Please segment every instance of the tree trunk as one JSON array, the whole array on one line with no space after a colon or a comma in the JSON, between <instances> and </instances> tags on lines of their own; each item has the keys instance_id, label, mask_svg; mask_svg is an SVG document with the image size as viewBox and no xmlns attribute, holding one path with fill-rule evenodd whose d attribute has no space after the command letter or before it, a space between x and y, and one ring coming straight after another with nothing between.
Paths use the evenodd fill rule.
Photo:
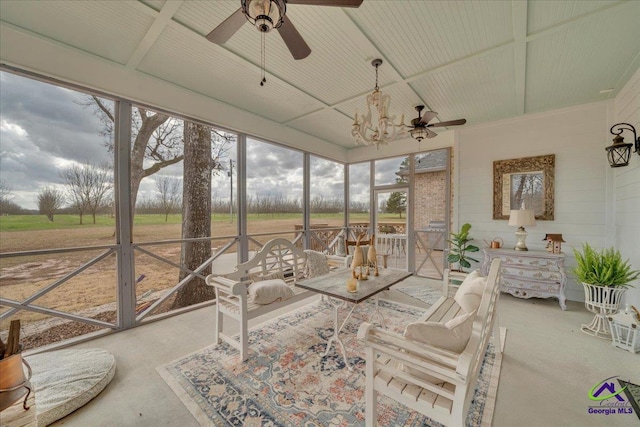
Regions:
<instances>
[{"instance_id":1,"label":"tree trunk","mask_svg":"<svg viewBox=\"0 0 640 427\"><path fill-rule=\"evenodd\" d=\"M183 195L182 238L211 237L211 133L207 127L184 121L184 168ZM215 298L214 289L206 285L201 278L193 278L177 292L173 308L180 308ZM211 256L211 242L207 241L182 243L181 265L192 271L196 269ZM183 279L189 274L181 270L179 280ZM210 273L210 267L201 272L205 276Z\"/></svg>"}]
</instances>

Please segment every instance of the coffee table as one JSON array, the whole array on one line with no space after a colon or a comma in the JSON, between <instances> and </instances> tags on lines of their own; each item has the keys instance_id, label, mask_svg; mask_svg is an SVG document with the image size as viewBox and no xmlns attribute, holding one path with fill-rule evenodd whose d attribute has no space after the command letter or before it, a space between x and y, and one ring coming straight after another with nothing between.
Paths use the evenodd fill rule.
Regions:
<instances>
[{"instance_id":1,"label":"coffee table","mask_svg":"<svg viewBox=\"0 0 640 427\"><path fill-rule=\"evenodd\" d=\"M352 276L352 270L341 270L324 275L305 280L296 284L296 286L327 296L327 300L334 308L334 334L329 338L324 356L326 356L334 343L341 348L345 365L351 372L353 368L347 361L345 346L339 336L340 331L349 319L356 306L370 298L376 295L376 312L382 319L381 325L384 325L384 317L378 309L378 299L377 294L413 274L405 271L389 269L379 269L379 276L370 275L366 281L359 281L357 292L351 293L346 290L346 280ZM349 303L354 305L340 326L339 322L338 309Z\"/></svg>"}]
</instances>

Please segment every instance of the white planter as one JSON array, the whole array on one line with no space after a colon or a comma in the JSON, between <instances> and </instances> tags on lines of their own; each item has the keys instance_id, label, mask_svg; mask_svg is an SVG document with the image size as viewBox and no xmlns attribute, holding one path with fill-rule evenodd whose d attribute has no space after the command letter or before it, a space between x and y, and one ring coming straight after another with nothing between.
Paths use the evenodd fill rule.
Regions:
<instances>
[{"instance_id":1,"label":"white planter","mask_svg":"<svg viewBox=\"0 0 640 427\"><path fill-rule=\"evenodd\" d=\"M616 286L610 287L590 284L582 283L585 293L585 307L591 312L595 314L594 318L589 325L583 324L581 330L590 335L605 339L611 339L610 326L606 316L616 313L619 309L626 287Z\"/></svg>"}]
</instances>

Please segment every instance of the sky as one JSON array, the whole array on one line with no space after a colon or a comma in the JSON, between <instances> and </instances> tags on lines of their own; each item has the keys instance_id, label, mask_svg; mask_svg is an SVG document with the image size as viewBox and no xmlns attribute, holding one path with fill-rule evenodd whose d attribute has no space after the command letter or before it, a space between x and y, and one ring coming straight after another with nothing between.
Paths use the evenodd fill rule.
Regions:
<instances>
[{"instance_id":1,"label":"sky","mask_svg":"<svg viewBox=\"0 0 640 427\"><path fill-rule=\"evenodd\" d=\"M37 209L37 195L44 186L57 186L63 190L62 169L76 163L111 163L113 156L105 146L106 138L100 134L102 124L92 108L81 105L87 95L76 91L5 72L0 72L0 180L10 189L13 202L26 209ZM303 156L301 152L247 138L247 194L259 197L273 196L302 199ZM325 199L341 198L343 193L343 165L312 155L311 168L311 197L321 197ZM366 167L356 167L358 173L350 175L350 192L353 200L367 202L369 195L368 163ZM401 158L377 162L376 182L393 183ZM230 182L226 169L213 177L212 197L225 200L229 198ZM153 199L158 197L155 182L153 176L143 179L137 200ZM158 174L182 179L182 162L162 170ZM233 146L222 162L228 170L230 157L235 163L236 150Z\"/></svg>"}]
</instances>

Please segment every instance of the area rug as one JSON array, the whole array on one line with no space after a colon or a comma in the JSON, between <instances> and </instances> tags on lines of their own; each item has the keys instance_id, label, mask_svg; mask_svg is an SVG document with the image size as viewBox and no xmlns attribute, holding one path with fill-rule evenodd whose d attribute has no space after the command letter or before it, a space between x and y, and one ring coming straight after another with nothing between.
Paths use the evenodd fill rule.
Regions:
<instances>
[{"instance_id":1,"label":"area rug","mask_svg":"<svg viewBox=\"0 0 640 427\"><path fill-rule=\"evenodd\" d=\"M358 306L340 334L348 353L348 362L354 366L353 373L346 369L341 355L333 347L327 356L323 356L327 340L333 333L333 310L325 303L318 301L287 314L264 323L251 330L249 336L250 356L247 362L240 363L238 352L225 343L207 347L157 368L158 372L202 426L345 426L364 425L365 389L365 364L363 346L356 336L360 324L371 319L375 306L369 302ZM467 422L471 426L491 425L501 361L491 347L484 360L477 389ZM439 426L439 424L383 396L378 403L379 425L424 426ZM391 330L402 332L406 324L418 318L425 310L401 304L379 301L386 325ZM340 315L341 322L347 315L344 310Z\"/></svg>"},{"instance_id":2,"label":"area rug","mask_svg":"<svg viewBox=\"0 0 640 427\"><path fill-rule=\"evenodd\" d=\"M400 292L431 305L437 301L442 295L442 291L434 289L424 283L424 279L417 277L411 277L406 279L397 285L391 288L392 289Z\"/></svg>"}]
</instances>

